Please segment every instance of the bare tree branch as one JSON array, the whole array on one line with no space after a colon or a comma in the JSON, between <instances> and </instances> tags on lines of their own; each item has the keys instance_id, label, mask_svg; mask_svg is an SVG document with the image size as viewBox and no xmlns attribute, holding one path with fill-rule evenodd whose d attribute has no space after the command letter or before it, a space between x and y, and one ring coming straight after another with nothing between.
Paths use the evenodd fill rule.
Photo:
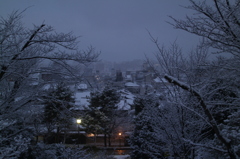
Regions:
<instances>
[{"instance_id":1,"label":"bare tree branch","mask_svg":"<svg viewBox=\"0 0 240 159\"><path fill-rule=\"evenodd\" d=\"M183 83L176 79L168 75L165 75L164 77L169 83L173 83L173 84L178 86L183 89L191 93L200 101L200 105L203 109L205 114L208 118L209 122L211 125L215 133L218 138L225 146L228 152L228 153L231 158L236 159L236 156L232 148L231 141L229 141L225 138L223 136L220 131L216 122L208 108L204 101L204 100L200 94L195 90L189 86L184 83Z\"/></svg>"}]
</instances>

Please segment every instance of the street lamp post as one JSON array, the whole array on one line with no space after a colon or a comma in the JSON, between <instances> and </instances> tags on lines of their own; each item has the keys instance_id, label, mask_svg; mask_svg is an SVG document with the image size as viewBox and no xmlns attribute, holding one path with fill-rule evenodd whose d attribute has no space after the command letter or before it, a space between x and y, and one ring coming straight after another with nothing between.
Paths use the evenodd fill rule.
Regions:
<instances>
[{"instance_id":1,"label":"street lamp post","mask_svg":"<svg viewBox=\"0 0 240 159\"><path fill-rule=\"evenodd\" d=\"M117 134L119 135L119 144L121 148L121 137L122 133Z\"/></svg>"},{"instance_id":2,"label":"street lamp post","mask_svg":"<svg viewBox=\"0 0 240 159\"><path fill-rule=\"evenodd\" d=\"M79 140L80 142L79 136L79 132L81 121L81 119L77 119L76 121L78 126L78 148L79 146Z\"/></svg>"}]
</instances>

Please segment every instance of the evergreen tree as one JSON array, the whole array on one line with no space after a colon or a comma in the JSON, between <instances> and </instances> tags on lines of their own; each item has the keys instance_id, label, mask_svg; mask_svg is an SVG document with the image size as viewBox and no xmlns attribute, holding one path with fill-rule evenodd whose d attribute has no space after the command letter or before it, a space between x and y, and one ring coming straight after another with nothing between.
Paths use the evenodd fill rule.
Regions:
<instances>
[{"instance_id":1,"label":"evergreen tree","mask_svg":"<svg viewBox=\"0 0 240 159\"><path fill-rule=\"evenodd\" d=\"M63 83L59 83L55 88L50 89L50 90L48 93L44 103L45 104L44 113L44 123L48 126L48 130L50 133L52 129L57 128L57 135L60 135L59 134L60 128L66 127L66 126L70 124L72 115L71 113L71 109L73 106L74 101L73 94L69 88ZM57 142L59 142L58 136L57 137Z\"/></svg>"},{"instance_id":2,"label":"evergreen tree","mask_svg":"<svg viewBox=\"0 0 240 159\"><path fill-rule=\"evenodd\" d=\"M146 98L142 97L136 98L134 102L135 109L136 108L141 108L135 110L139 110L135 119L135 127L134 132L130 139L130 144L133 149L133 151L131 157L134 159L144 159L149 158L153 159L158 158L164 158L164 154L163 147L164 143L162 141L159 133L159 129L160 127L157 120L159 115L158 111L159 111L158 105L159 105L156 98L154 100L153 96L147 96Z\"/></svg>"},{"instance_id":3,"label":"evergreen tree","mask_svg":"<svg viewBox=\"0 0 240 159\"><path fill-rule=\"evenodd\" d=\"M139 97L135 97L133 107L134 105L135 111L135 115L137 115L142 111L144 107L144 103L147 103L147 99L148 101L149 99L141 97L140 95ZM150 100L149 102L151 102Z\"/></svg>"},{"instance_id":4,"label":"evergreen tree","mask_svg":"<svg viewBox=\"0 0 240 159\"><path fill-rule=\"evenodd\" d=\"M87 132L95 134L102 133L104 134L104 142L106 147L107 145L107 135L109 139L109 145L111 144L110 141L111 135L113 131L116 127L116 121L118 105L117 105L120 101L120 93L119 93L114 89L112 89L107 87L101 92L95 92L91 93L90 102L90 103L87 114L85 117L85 121L86 129Z\"/></svg>"}]
</instances>

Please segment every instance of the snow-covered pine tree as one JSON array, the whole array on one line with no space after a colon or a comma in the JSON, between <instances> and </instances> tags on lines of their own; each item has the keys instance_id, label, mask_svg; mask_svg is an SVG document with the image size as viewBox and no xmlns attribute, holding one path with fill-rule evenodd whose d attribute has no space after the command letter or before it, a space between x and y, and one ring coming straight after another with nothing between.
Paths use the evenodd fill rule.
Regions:
<instances>
[{"instance_id":1,"label":"snow-covered pine tree","mask_svg":"<svg viewBox=\"0 0 240 159\"><path fill-rule=\"evenodd\" d=\"M136 116L134 120L135 122L135 128L133 133L131 137L130 138L130 144L133 149L131 156L131 158L136 159L141 159L152 158L150 159L164 158L164 147L166 146L162 140L161 139L161 133L159 129L162 127L159 124L159 104L158 99L153 95L147 95L149 96L135 98L134 102L135 110L137 110Z\"/></svg>"},{"instance_id":2,"label":"snow-covered pine tree","mask_svg":"<svg viewBox=\"0 0 240 159\"><path fill-rule=\"evenodd\" d=\"M104 136L104 141L106 147L107 145L107 135L108 137L109 145L111 144L110 140L112 132L116 127L116 119L118 115L117 112L118 107L117 103L118 104L120 100L120 93L118 92L114 89L107 87L101 92L92 92L90 98L90 105L88 106L88 110L86 115L85 118L85 124L87 129L86 131L90 133L92 133L96 135L96 133L103 133L105 137Z\"/></svg>"}]
</instances>

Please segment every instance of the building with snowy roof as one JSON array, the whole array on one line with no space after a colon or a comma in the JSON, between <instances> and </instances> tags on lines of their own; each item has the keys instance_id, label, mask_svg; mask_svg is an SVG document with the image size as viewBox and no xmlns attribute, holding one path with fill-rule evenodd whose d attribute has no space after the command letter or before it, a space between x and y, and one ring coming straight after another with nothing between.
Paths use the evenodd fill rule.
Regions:
<instances>
[{"instance_id":1,"label":"building with snowy roof","mask_svg":"<svg viewBox=\"0 0 240 159\"><path fill-rule=\"evenodd\" d=\"M125 84L125 88L129 91L133 93L139 93L140 87L137 83L132 82L128 82L126 83Z\"/></svg>"}]
</instances>

